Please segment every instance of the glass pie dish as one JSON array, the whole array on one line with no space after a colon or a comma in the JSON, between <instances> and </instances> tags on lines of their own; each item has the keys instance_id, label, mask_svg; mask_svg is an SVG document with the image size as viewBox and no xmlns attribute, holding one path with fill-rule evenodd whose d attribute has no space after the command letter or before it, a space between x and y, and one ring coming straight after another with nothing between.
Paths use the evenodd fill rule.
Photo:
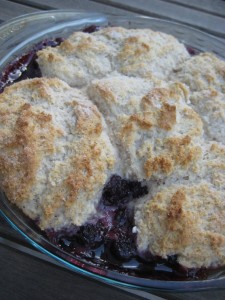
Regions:
<instances>
[{"instance_id":1,"label":"glass pie dish","mask_svg":"<svg viewBox=\"0 0 225 300\"><path fill-rule=\"evenodd\" d=\"M25 53L29 53L33 47L42 41L58 38L64 38L74 31L82 30L91 26L98 26L102 27L110 25L115 26L121 26L127 28L149 28L171 34L177 38L193 51L208 51L213 52L222 58L225 58L224 48L225 44L220 40L194 29L178 24L167 21L160 20L142 16L136 17L126 17L74 11L60 10L26 15L7 22L0 27L0 38L1 42L0 53L0 73L13 61L20 57ZM0 208L3 215L13 227L23 235L39 250L62 262L76 272L83 274L89 277L95 278L105 282L122 286L146 290L150 290L155 289L163 291L193 291L205 289L215 289L224 288L225 284L225 269L219 269L215 272L209 273L207 279L199 280L166 280L158 278L148 278L144 276L137 276L132 274L132 268L136 267L129 264L130 273L119 271L104 266L100 264L93 263L86 259L67 252L58 247L49 241L47 237L36 227L34 223L21 213L21 211L8 201L2 191L0 198Z\"/></svg>"}]
</instances>

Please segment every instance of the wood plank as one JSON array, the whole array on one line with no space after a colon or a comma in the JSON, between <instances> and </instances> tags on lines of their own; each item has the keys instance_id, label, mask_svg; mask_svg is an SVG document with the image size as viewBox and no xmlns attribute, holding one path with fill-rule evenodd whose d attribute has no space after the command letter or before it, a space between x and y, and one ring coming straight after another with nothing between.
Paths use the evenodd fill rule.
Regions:
<instances>
[{"instance_id":1,"label":"wood plank","mask_svg":"<svg viewBox=\"0 0 225 300\"><path fill-rule=\"evenodd\" d=\"M5 21L12 18L16 17L20 15L34 12L38 11L38 9L21 4L15 3L9 2L11 1L2 0L1 1L0 6L1 4L0 11L0 19L1 21Z\"/></svg>"},{"instance_id":2,"label":"wood plank","mask_svg":"<svg viewBox=\"0 0 225 300\"><path fill-rule=\"evenodd\" d=\"M19 250L19 251L34 257L34 258L38 258L49 263L49 262L53 264L67 269L67 267L63 266L58 262L49 256L46 255L38 251L34 248L25 239L6 222L4 218L0 216L0 253L1 251L1 246L5 246L13 248L15 251ZM126 292L133 295L136 295L145 299L154 300L166 300L165 298L157 297L157 296L144 291L127 289L129 288L116 287Z\"/></svg>"},{"instance_id":3,"label":"wood plank","mask_svg":"<svg viewBox=\"0 0 225 300\"><path fill-rule=\"evenodd\" d=\"M123 289L115 287L92 280L63 268L58 265L53 264L17 250L5 245L0 245L0 292L1 300L16 300L20 299L45 300L87 300L95 298L99 300L139 300L137 299L161 300L165 299L170 300L209 300L213 299L220 300L224 300L224 290L218 290L184 293L165 293L158 291L153 292L155 295L142 291L135 291L127 289Z\"/></svg>"},{"instance_id":4,"label":"wood plank","mask_svg":"<svg viewBox=\"0 0 225 300\"><path fill-rule=\"evenodd\" d=\"M143 0L130 0L126 3L122 0L91 0L94 2L102 3L121 8L126 9L133 12L151 16L156 17L162 18L179 22L199 29L214 35L219 36L225 38L225 18L220 17L216 16L203 12L202 12L182 6L179 6L173 3L161 0L153 0L149 1Z\"/></svg>"},{"instance_id":5,"label":"wood plank","mask_svg":"<svg viewBox=\"0 0 225 300\"><path fill-rule=\"evenodd\" d=\"M177 4L178 5L182 5L190 8L194 8L198 10L210 13L215 15L224 17L225 15L225 1L223 0L180 0L163 0L165 1Z\"/></svg>"},{"instance_id":6,"label":"wood plank","mask_svg":"<svg viewBox=\"0 0 225 300\"><path fill-rule=\"evenodd\" d=\"M95 12L101 12L115 14L130 15L134 15L134 13L126 10L113 7L104 4L92 2L88 0L25 0L27 1L21 0L11 0L12 2L17 3L25 3L31 7L31 6L35 8L46 10L47 9L75 9L88 11Z\"/></svg>"},{"instance_id":7,"label":"wood plank","mask_svg":"<svg viewBox=\"0 0 225 300\"><path fill-rule=\"evenodd\" d=\"M118 289L87 278L67 270L22 253L16 251L9 247L0 245L0 296L1 300L16 300L20 299L45 300L54 300L58 299L63 300L87 300L95 298L99 300L127 300L144 299L136 295L132 295Z\"/></svg>"},{"instance_id":8,"label":"wood plank","mask_svg":"<svg viewBox=\"0 0 225 300\"><path fill-rule=\"evenodd\" d=\"M16 243L29 247L31 246L25 238L10 226L3 217L2 218L0 214L0 237L9 239L10 240Z\"/></svg>"},{"instance_id":9,"label":"wood plank","mask_svg":"<svg viewBox=\"0 0 225 300\"><path fill-rule=\"evenodd\" d=\"M167 299L165 300L213 300L211 299L218 300L224 300L225 298L225 290L207 290L209 291L187 292L187 291L184 293L163 293L159 292L158 295Z\"/></svg>"},{"instance_id":10,"label":"wood plank","mask_svg":"<svg viewBox=\"0 0 225 300\"><path fill-rule=\"evenodd\" d=\"M24 257L24 261L26 258L25 264L31 260L30 256L32 256L34 260L40 259L48 264L50 263L62 268L62 265L53 259L46 255L39 252L34 248L27 242L25 240L21 244L23 237L19 235L19 233L13 230L4 219L0 215L0 229L6 229L5 230L9 237L9 240L5 242L1 242L2 231L0 230L0 271L1 269L1 247L8 247L12 248L15 253L15 260L19 260L16 258L17 254L20 260L20 255L18 255L18 251L24 253L28 258ZM165 293L158 291L153 291L151 294L147 292L138 290L131 290L127 288L118 288L125 291L130 294L139 296L145 298L143 299L156 300L212 300L210 299L224 300L224 295L225 291L209 291L198 293L200 292L180 294L172 293ZM17 235L17 242L20 241L16 245L11 238ZM85 284L86 280L84 277L84 280L83 284ZM80 275L74 274L75 277ZM11 232L8 231L11 230ZM1 285L0 288L1 291Z\"/></svg>"}]
</instances>

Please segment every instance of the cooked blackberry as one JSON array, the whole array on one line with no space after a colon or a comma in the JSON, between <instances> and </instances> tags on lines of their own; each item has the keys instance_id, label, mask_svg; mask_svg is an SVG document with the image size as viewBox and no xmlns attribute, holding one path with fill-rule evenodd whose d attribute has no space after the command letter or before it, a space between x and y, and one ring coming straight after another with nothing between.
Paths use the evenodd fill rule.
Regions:
<instances>
[{"instance_id":1,"label":"cooked blackberry","mask_svg":"<svg viewBox=\"0 0 225 300\"><path fill-rule=\"evenodd\" d=\"M117 175L113 175L108 183L105 187L103 191L102 198L103 204L106 205L110 206L122 204L145 195L148 193L147 187L142 185L142 183L135 181L130 181L123 179L119 176Z\"/></svg>"}]
</instances>

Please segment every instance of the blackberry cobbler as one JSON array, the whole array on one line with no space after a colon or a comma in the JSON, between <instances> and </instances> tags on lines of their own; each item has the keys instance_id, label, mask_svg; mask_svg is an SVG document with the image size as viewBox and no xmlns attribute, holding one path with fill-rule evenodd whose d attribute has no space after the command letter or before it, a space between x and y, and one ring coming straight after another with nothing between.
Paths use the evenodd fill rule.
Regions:
<instances>
[{"instance_id":1,"label":"blackberry cobbler","mask_svg":"<svg viewBox=\"0 0 225 300\"><path fill-rule=\"evenodd\" d=\"M225 62L211 53L201 53L193 48L185 46L172 36L147 29L127 29L119 27L98 28L91 25L82 32L76 32L64 40L59 38L42 42L13 62L2 72L0 86L0 184L8 199L19 207L23 213L35 222L49 240L63 250L96 266L140 277L168 280L195 280L207 278L224 269L225 261L225 204L224 199L225 177Z\"/></svg>"}]
</instances>

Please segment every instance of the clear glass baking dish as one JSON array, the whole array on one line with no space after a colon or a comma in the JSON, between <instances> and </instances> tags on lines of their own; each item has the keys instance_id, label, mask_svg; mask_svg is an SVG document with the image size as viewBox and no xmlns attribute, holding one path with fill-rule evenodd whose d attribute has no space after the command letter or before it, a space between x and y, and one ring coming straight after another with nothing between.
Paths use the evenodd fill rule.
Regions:
<instances>
[{"instance_id":1,"label":"clear glass baking dish","mask_svg":"<svg viewBox=\"0 0 225 300\"><path fill-rule=\"evenodd\" d=\"M107 15L96 13L87 13L79 11L65 10L59 10L55 11L49 11L25 15L3 23L0 29L0 74L7 65L19 56L29 51L37 43L47 38L62 37L68 36L71 32L80 30L93 24L99 26L115 25L127 28L149 28L171 34L177 37L183 43L201 51L209 51L213 52L222 58L225 58L225 42L207 34L183 25L167 21L141 16L124 17L124 16ZM31 243L39 250L61 262L75 272L112 284L144 290L154 290L177 292L187 292L211 289L221 289L225 288L225 270L217 273L207 280L189 281L172 281L156 280L137 277L98 267L63 251L48 241L37 227L6 199L2 191L0 194L0 209L2 214L12 226L24 236Z\"/></svg>"}]
</instances>

